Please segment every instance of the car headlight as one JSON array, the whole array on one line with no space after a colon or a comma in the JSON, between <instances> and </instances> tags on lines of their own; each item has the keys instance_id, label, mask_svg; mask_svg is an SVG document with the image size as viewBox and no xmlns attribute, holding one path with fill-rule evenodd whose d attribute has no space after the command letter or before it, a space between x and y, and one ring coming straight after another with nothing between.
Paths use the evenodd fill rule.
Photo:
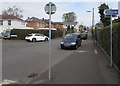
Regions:
<instances>
[{"instance_id":1,"label":"car headlight","mask_svg":"<svg viewBox=\"0 0 120 86\"><path fill-rule=\"evenodd\" d=\"M74 45L77 43L73 42L70 44Z\"/></svg>"},{"instance_id":2,"label":"car headlight","mask_svg":"<svg viewBox=\"0 0 120 86\"><path fill-rule=\"evenodd\" d=\"M64 42L61 42L62 45Z\"/></svg>"}]
</instances>

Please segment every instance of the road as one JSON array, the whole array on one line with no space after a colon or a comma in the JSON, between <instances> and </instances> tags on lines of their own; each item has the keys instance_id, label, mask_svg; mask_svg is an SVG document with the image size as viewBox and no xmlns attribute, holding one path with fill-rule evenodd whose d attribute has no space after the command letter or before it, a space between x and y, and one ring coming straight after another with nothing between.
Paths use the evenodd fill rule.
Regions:
<instances>
[{"instance_id":1,"label":"road","mask_svg":"<svg viewBox=\"0 0 120 86\"><path fill-rule=\"evenodd\" d=\"M111 84L111 86L113 86L113 84L118 84L119 82L118 76L118 72L113 66L111 69L110 64L108 58L103 52L91 38L90 36L87 40L83 41L82 45L79 49L75 51L69 56L62 61L58 63L52 67L52 78L49 82L48 77L48 71L44 72L41 76L32 81L31 83L36 84Z\"/></svg>"},{"instance_id":2,"label":"road","mask_svg":"<svg viewBox=\"0 0 120 86\"><path fill-rule=\"evenodd\" d=\"M52 80L50 81L48 81L48 42L41 42L33 43L29 43L25 41L15 40L3 40L3 46L2 50L3 54L2 62L3 62L2 66L3 72L3 80L8 80L17 81L21 83L26 83L41 84L39 83L48 84L117 84L118 82L118 74L115 68L110 68L108 59L106 56L94 42L91 38L90 36L88 39L83 41L82 44L82 46L77 50L61 50L59 44L61 39L56 39L52 40ZM33 73L36 73L40 75L37 78L33 79L27 77Z\"/></svg>"},{"instance_id":3,"label":"road","mask_svg":"<svg viewBox=\"0 0 120 86\"><path fill-rule=\"evenodd\" d=\"M9 80L21 82L27 83L25 82L29 81L28 76L32 74L33 73L41 74L42 73L48 69L48 42L42 42L30 43L23 40L3 40L2 43L2 68L3 80ZM56 65L54 64L58 63L66 58L71 55L74 51L75 50L61 50L59 45L61 40L62 39L56 39L52 40L52 65Z\"/></svg>"}]
</instances>

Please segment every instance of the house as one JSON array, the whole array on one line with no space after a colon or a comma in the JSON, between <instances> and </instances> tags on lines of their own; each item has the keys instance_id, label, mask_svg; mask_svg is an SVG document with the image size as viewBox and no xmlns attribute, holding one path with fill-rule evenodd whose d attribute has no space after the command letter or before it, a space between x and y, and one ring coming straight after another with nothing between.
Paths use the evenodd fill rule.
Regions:
<instances>
[{"instance_id":1,"label":"house","mask_svg":"<svg viewBox=\"0 0 120 86\"><path fill-rule=\"evenodd\" d=\"M61 22L53 22L54 28L59 29L57 30L64 29L64 24Z\"/></svg>"},{"instance_id":2,"label":"house","mask_svg":"<svg viewBox=\"0 0 120 86\"><path fill-rule=\"evenodd\" d=\"M12 28L21 29L27 29L30 27L26 27L26 22L23 20L15 16L11 15L0 15L0 33L7 29L14 29ZM32 29L31 27L30 29Z\"/></svg>"},{"instance_id":3,"label":"house","mask_svg":"<svg viewBox=\"0 0 120 86\"><path fill-rule=\"evenodd\" d=\"M40 29L47 28L45 29L49 28L49 19L43 19L45 18L40 19L35 17L31 17L30 19L29 16L27 20L26 18L27 25L26 23L26 26L31 27L35 29ZM52 22L51 20L51 28L59 29L63 29L64 28L62 23L60 22Z\"/></svg>"},{"instance_id":4,"label":"house","mask_svg":"<svg viewBox=\"0 0 120 86\"><path fill-rule=\"evenodd\" d=\"M31 17L30 19L29 16L27 20L26 18L27 25L26 23L26 26L31 27L35 29L44 28L48 28L49 26L49 19L46 19L42 18L44 19L39 19L35 17ZM53 27L53 24L51 22L52 25L51 26Z\"/></svg>"}]
</instances>

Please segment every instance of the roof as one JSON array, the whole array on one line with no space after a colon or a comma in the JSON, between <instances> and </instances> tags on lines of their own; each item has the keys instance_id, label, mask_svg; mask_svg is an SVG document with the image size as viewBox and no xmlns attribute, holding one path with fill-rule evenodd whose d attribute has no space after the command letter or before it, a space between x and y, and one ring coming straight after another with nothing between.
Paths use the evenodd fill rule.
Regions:
<instances>
[{"instance_id":1,"label":"roof","mask_svg":"<svg viewBox=\"0 0 120 86\"><path fill-rule=\"evenodd\" d=\"M78 22L61 22L65 25L77 25Z\"/></svg>"},{"instance_id":2,"label":"roof","mask_svg":"<svg viewBox=\"0 0 120 86\"><path fill-rule=\"evenodd\" d=\"M53 22L53 24L57 24L62 25L64 24L61 22Z\"/></svg>"},{"instance_id":3,"label":"roof","mask_svg":"<svg viewBox=\"0 0 120 86\"><path fill-rule=\"evenodd\" d=\"M25 22L25 21L13 15L0 15L0 19L9 20L7 19L16 20L14 19L18 20L23 21Z\"/></svg>"},{"instance_id":4,"label":"roof","mask_svg":"<svg viewBox=\"0 0 120 86\"><path fill-rule=\"evenodd\" d=\"M26 22L39 23L44 23L42 24L47 23L49 22L49 19L41 19L34 17L30 17L32 18L29 18L25 20Z\"/></svg>"},{"instance_id":5,"label":"roof","mask_svg":"<svg viewBox=\"0 0 120 86\"><path fill-rule=\"evenodd\" d=\"M39 23L46 24L47 23L48 24L49 23L49 19L43 19L45 18L40 19L36 17L30 17L32 18L27 17L29 18L25 20L26 22ZM52 22L51 20L51 24L58 24L63 25L63 23L61 22Z\"/></svg>"}]
</instances>

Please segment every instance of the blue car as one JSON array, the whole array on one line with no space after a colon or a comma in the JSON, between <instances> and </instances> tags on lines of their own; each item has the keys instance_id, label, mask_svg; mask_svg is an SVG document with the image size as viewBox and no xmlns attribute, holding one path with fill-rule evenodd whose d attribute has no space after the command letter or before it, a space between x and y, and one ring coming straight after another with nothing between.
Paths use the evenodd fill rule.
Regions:
<instances>
[{"instance_id":1,"label":"blue car","mask_svg":"<svg viewBox=\"0 0 120 86\"><path fill-rule=\"evenodd\" d=\"M68 33L70 34L66 34L66 35L63 39L60 44L61 45L61 49L68 48L72 48L76 49L80 46L81 46L82 41L80 33Z\"/></svg>"}]
</instances>

